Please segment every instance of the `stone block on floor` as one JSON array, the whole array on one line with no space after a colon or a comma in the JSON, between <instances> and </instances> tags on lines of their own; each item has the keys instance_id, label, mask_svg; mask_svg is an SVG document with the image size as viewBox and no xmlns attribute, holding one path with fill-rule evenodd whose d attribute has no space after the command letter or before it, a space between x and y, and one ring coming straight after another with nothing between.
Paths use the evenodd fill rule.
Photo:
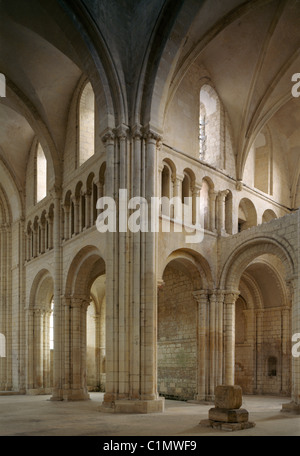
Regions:
<instances>
[{"instance_id":1,"label":"stone block on floor","mask_svg":"<svg viewBox=\"0 0 300 456\"><path fill-rule=\"evenodd\" d=\"M233 423L237 423L244 422L248 421L249 415L248 411L244 409L234 409L230 410L218 408L211 408L209 411L209 419L215 421L220 422Z\"/></svg>"},{"instance_id":2,"label":"stone block on floor","mask_svg":"<svg viewBox=\"0 0 300 456\"><path fill-rule=\"evenodd\" d=\"M215 387L215 407L222 409L239 409L242 404L242 390L240 386L236 385L220 385Z\"/></svg>"}]
</instances>

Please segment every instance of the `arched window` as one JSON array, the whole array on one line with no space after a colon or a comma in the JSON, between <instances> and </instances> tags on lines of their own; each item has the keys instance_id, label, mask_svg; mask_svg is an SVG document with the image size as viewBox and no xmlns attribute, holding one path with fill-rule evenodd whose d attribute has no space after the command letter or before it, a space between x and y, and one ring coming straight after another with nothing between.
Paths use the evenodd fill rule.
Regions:
<instances>
[{"instance_id":1,"label":"arched window","mask_svg":"<svg viewBox=\"0 0 300 456\"><path fill-rule=\"evenodd\" d=\"M206 179L202 179L202 183L200 195L200 209L202 214L203 226L206 230L210 229L210 200L209 202L210 196L210 187L209 183Z\"/></svg>"},{"instance_id":2,"label":"arched window","mask_svg":"<svg viewBox=\"0 0 300 456\"><path fill-rule=\"evenodd\" d=\"M192 196L191 187L191 180L189 175L187 174L185 174L182 183L182 203L185 203L185 198L189 198Z\"/></svg>"},{"instance_id":3,"label":"arched window","mask_svg":"<svg viewBox=\"0 0 300 456\"><path fill-rule=\"evenodd\" d=\"M182 195L183 219L184 223L190 225L196 222L196 213L197 209L196 204L197 206L196 193L194 192L195 186L195 177L194 172L188 169L184 169L184 177L182 183Z\"/></svg>"},{"instance_id":4,"label":"arched window","mask_svg":"<svg viewBox=\"0 0 300 456\"><path fill-rule=\"evenodd\" d=\"M0 333L0 358L5 358L6 356L6 339L4 335L5 334Z\"/></svg>"},{"instance_id":5,"label":"arched window","mask_svg":"<svg viewBox=\"0 0 300 456\"><path fill-rule=\"evenodd\" d=\"M243 198L240 202L238 212L238 232L240 232L247 229L257 225L257 215L256 210L254 205L249 199L245 198Z\"/></svg>"},{"instance_id":6,"label":"arched window","mask_svg":"<svg viewBox=\"0 0 300 456\"><path fill-rule=\"evenodd\" d=\"M165 164L162 171L161 176L161 188L162 206L161 210L162 214L172 218L173 215L173 211L171 212L169 203L168 201L171 197L171 171L168 165Z\"/></svg>"},{"instance_id":7,"label":"arched window","mask_svg":"<svg viewBox=\"0 0 300 456\"><path fill-rule=\"evenodd\" d=\"M165 196L169 198L170 198L170 185L171 179L170 174L170 170L167 165L165 165L162 171L161 180L162 178L161 187L161 196Z\"/></svg>"},{"instance_id":8,"label":"arched window","mask_svg":"<svg viewBox=\"0 0 300 456\"><path fill-rule=\"evenodd\" d=\"M37 149L36 162L36 201L37 203L47 196L47 160L45 156L44 152L39 142Z\"/></svg>"},{"instance_id":9,"label":"arched window","mask_svg":"<svg viewBox=\"0 0 300 456\"><path fill-rule=\"evenodd\" d=\"M81 165L93 155L95 151L95 98L93 90L91 84L87 83L84 88L81 95L80 99L79 108L79 147L78 162L79 166Z\"/></svg>"},{"instance_id":10,"label":"arched window","mask_svg":"<svg viewBox=\"0 0 300 456\"><path fill-rule=\"evenodd\" d=\"M272 220L277 218L276 214L275 213L275 212L270 209L267 209L264 213L262 217L262 223L267 223Z\"/></svg>"},{"instance_id":11,"label":"arched window","mask_svg":"<svg viewBox=\"0 0 300 456\"><path fill-rule=\"evenodd\" d=\"M223 168L224 162L223 164L224 158L221 152L221 106L219 98L215 90L210 85L206 84L202 86L200 93L199 125L199 156L200 160L207 162L219 168Z\"/></svg>"},{"instance_id":12,"label":"arched window","mask_svg":"<svg viewBox=\"0 0 300 456\"><path fill-rule=\"evenodd\" d=\"M267 130L264 132L260 132L254 142L253 147L254 147L255 159L254 187L266 193L272 195L273 193L273 160L272 147Z\"/></svg>"},{"instance_id":13,"label":"arched window","mask_svg":"<svg viewBox=\"0 0 300 456\"><path fill-rule=\"evenodd\" d=\"M225 230L227 234L233 234L233 225L232 221L233 211L233 198L231 190L230 192L229 190L227 196L226 194L225 203Z\"/></svg>"}]
</instances>

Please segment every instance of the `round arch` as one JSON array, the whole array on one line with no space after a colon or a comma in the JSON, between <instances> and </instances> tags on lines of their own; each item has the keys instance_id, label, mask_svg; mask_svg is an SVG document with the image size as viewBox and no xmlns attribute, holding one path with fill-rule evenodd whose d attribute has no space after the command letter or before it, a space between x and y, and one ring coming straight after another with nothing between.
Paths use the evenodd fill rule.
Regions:
<instances>
[{"instance_id":1,"label":"round arch","mask_svg":"<svg viewBox=\"0 0 300 456\"><path fill-rule=\"evenodd\" d=\"M199 289L213 289L213 278L211 268L207 260L201 255L199 253L189 249L179 249L174 251L167 257L166 261L161 263L158 273L158 277L162 279L164 272L166 268L171 262L176 261L186 272L191 271L195 279L195 284L199 285Z\"/></svg>"},{"instance_id":2,"label":"round arch","mask_svg":"<svg viewBox=\"0 0 300 456\"><path fill-rule=\"evenodd\" d=\"M65 288L65 296L84 296L89 300L91 286L94 280L100 275L105 273L105 262L98 248L94 246L86 246L78 252L69 265Z\"/></svg>"},{"instance_id":3,"label":"round arch","mask_svg":"<svg viewBox=\"0 0 300 456\"><path fill-rule=\"evenodd\" d=\"M46 269L41 269L35 277L31 285L29 302L30 308L34 308L44 306L50 308L50 303L53 296L54 285L53 278L50 272Z\"/></svg>"},{"instance_id":4,"label":"round arch","mask_svg":"<svg viewBox=\"0 0 300 456\"><path fill-rule=\"evenodd\" d=\"M272 210L270 209L268 209L264 211L262 218L262 223L267 223L274 219L278 218L277 217L276 213Z\"/></svg>"},{"instance_id":5,"label":"round arch","mask_svg":"<svg viewBox=\"0 0 300 456\"><path fill-rule=\"evenodd\" d=\"M51 273L46 269L42 269L35 277L32 283L30 291L28 312L27 317L28 319L27 324L30 329L27 333L27 380L26 389L29 394L50 394L52 387L53 363L53 356L50 344L51 335L50 330L51 302L53 297L54 283Z\"/></svg>"},{"instance_id":6,"label":"round arch","mask_svg":"<svg viewBox=\"0 0 300 456\"><path fill-rule=\"evenodd\" d=\"M68 354L65 359L64 371L68 382L63 393L66 400L87 400L89 397L88 392L89 386L95 387L97 381L100 388L100 368L91 376L88 371L90 364L100 366L100 360L89 362L90 359L97 360L95 352L91 357L89 356L91 347L90 342L90 330L88 327L88 308L93 298L93 293L92 286L96 279L105 274L105 263L98 248L91 245L82 248L73 258L69 263L63 299L66 304L64 314L65 324L69 335L67 345ZM99 319L93 323L94 342L96 340L96 333L99 332ZM99 339L93 345L95 351L100 345ZM92 385L88 385L87 381L93 378ZM102 364L104 354L101 354Z\"/></svg>"},{"instance_id":7,"label":"round arch","mask_svg":"<svg viewBox=\"0 0 300 456\"><path fill-rule=\"evenodd\" d=\"M281 260L285 271L287 281L293 279L295 272L295 268L296 262L291 248L287 245L282 245L279 240L273 238L263 237L265 238L257 237L244 243L235 250L232 253L226 262L222 270L220 280L220 289L238 290L239 282L243 273L252 260L260 256L266 254L270 254L275 256Z\"/></svg>"},{"instance_id":8,"label":"round arch","mask_svg":"<svg viewBox=\"0 0 300 456\"><path fill-rule=\"evenodd\" d=\"M238 214L238 232L243 231L251 227L256 226L257 226L257 212L255 206L251 200L247 198L242 198L239 203Z\"/></svg>"}]
</instances>

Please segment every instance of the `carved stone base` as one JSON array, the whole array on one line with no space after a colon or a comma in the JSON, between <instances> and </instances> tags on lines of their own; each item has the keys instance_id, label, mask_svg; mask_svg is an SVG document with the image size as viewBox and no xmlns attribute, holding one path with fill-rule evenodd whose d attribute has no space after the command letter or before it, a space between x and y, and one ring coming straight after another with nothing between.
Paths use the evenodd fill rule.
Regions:
<instances>
[{"instance_id":1,"label":"carved stone base","mask_svg":"<svg viewBox=\"0 0 300 456\"><path fill-rule=\"evenodd\" d=\"M211 408L209 411L209 419L215 421L219 422L234 423L247 422L249 417L248 411L244 409L232 409L232 410L217 408Z\"/></svg>"},{"instance_id":2,"label":"carved stone base","mask_svg":"<svg viewBox=\"0 0 300 456\"><path fill-rule=\"evenodd\" d=\"M249 417L248 411L240 408L242 404L242 390L240 386L234 385L220 385L215 388L215 407L209 410L209 420L203 420L199 423L203 426L210 427L214 429L228 431L235 431L252 428L256 424L248 421Z\"/></svg>"},{"instance_id":3,"label":"carved stone base","mask_svg":"<svg viewBox=\"0 0 300 456\"><path fill-rule=\"evenodd\" d=\"M155 400L117 400L113 403L103 402L101 406L98 409L98 411L112 413L124 413L143 414L163 412L164 410L164 398L160 398Z\"/></svg>"},{"instance_id":4,"label":"carved stone base","mask_svg":"<svg viewBox=\"0 0 300 456\"><path fill-rule=\"evenodd\" d=\"M283 404L282 403L282 407L281 411L283 412L286 412L296 414L300 414L300 404L296 404L295 402L289 402L291 403Z\"/></svg>"},{"instance_id":5,"label":"carved stone base","mask_svg":"<svg viewBox=\"0 0 300 456\"><path fill-rule=\"evenodd\" d=\"M216 430L229 431L237 431L251 428L255 426L255 424L256 423L247 421L247 422L234 423L230 423L220 422L211 420L207 419L209 420L203 420L199 423L203 426L212 428Z\"/></svg>"}]
</instances>

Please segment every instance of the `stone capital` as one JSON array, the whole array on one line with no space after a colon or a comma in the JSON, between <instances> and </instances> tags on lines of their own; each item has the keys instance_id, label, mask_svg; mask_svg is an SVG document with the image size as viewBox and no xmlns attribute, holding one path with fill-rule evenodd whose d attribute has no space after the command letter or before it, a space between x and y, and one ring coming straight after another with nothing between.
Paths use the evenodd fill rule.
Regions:
<instances>
[{"instance_id":1,"label":"stone capital","mask_svg":"<svg viewBox=\"0 0 300 456\"><path fill-rule=\"evenodd\" d=\"M193 195L196 196L200 193L202 186L202 185L203 184L195 183L192 190Z\"/></svg>"},{"instance_id":2,"label":"stone capital","mask_svg":"<svg viewBox=\"0 0 300 456\"><path fill-rule=\"evenodd\" d=\"M175 184L182 183L184 178L184 175L179 173L176 173L175 177L174 175L174 182Z\"/></svg>"},{"instance_id":3,"label":"stone capital","mask_svg":"<svg viewBox=\"0 0 300 456\"><path fill-rule=\"evenodd\" d=\"M143 135L147 142L151 142L157 144L162 140L162 136L161 132L149 125L147 125L142 129L143 131Z\"/></svg>"},{"instance_id":4,"label":"stone capital","mask_svg":"<svg viewBox=\"0 0 300 456\"><path fill-rule=\"evenodd\" d=\"M70 298L70 306L73 308L79 308L77 307L85 308L83 307L87 308L89 304L90 303L88 298L86 296L82 295L72 295Z\"/></svg>"},{"instance_id":5,"label":"stone capital","mask_svg":"<svg viewBox=\"0 0 300 456\"><path fill-rule=\"evenodd\" d=\"M114 130L116 137L120 140L126 140L128 137L129 131L129 127L123 124L121 125L120 125Z\"/></svg>"},{"instance_id":6,"label":"stone capital","mask_svg":"<svg viewBox=\"0 0 300 456\"><path fill-rule=\"evenodd\" d=\"M159 279L157 280L157 284L158 290L164 289L163 288L165 285L165 283L163 279Z\"/></svg>"},{"instance_id":7,"label":"stone capital","mask_svg":"<svg viewBox=\"0 0 300 456\"><path fill-rule=\"evenodd\" d=\"M103 142L105 146L114 144L115 135L112 129L107 129L102 136L102 142Z\"/></svg>"},{"instance_id":8,"label":"stone capital","mask_svg":"<svg viewBox=\"0 0 300 456\"><path fill-rule=\"evenodd\" d=\"M192 292L194 299L199 303L207 303L208 301L209 294L209 290L199 290Z\"/></svg>"},{"instance_id":9,"label":"stone capital","mask_svg":"<svg viewBox=\"0 0 300 456\"><path fill-rule=\"evenodd\" d=\"M235 303L238 298L240 294L241 293L237 290L226 290L224 293L224 300L225 304L235 304Z\"/></svg>"},{"instance_id":10,"label":"stone capital","mask_svg":"<svg viewBox=\"0 0 300 456\"><path fill-rule=\"evenodd\" d=\"M142 126L138 124L137 124L133 126L131 130L132 136L135 139L141 139L143 136Z\"/></svg>"},{"instance_id":11,"label":"stone capital","mask_svg":"<svg viewBox=\"0 0 300 456\"><path fill-rule=\"evenodd\" d=\"M229 190L221 190L223 191L219 191L219 193L220 201L224 200L228 194L229 192Z\"/></svg>"}]
</instances>

